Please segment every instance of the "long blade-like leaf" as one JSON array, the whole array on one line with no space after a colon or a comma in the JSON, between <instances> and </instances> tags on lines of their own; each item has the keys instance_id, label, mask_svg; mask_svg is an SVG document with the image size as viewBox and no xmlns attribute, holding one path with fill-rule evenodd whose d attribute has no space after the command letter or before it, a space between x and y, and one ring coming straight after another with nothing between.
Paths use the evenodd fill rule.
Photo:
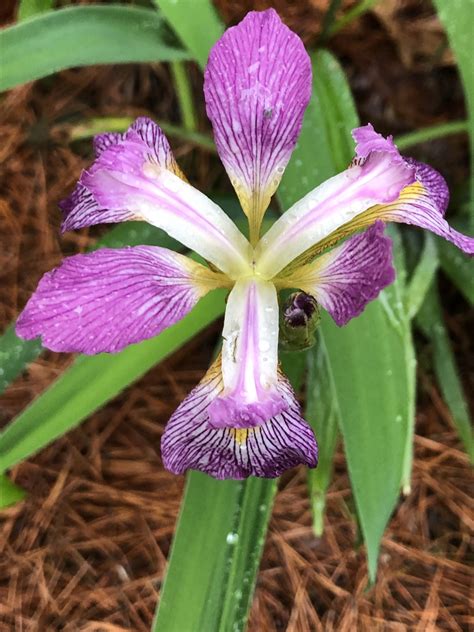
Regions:
<instances>
[{"instance_id":1,"label":"long blade-like leaf","mask_svg":"<svg viewBox=\"0 0 474 632\"><path fill-rule=\"evenodd\" d=\"M335 387L329 370L327 352L323 340L319 339L317 346L308 354L309 366L306 393L306 412L305 417L312 427L318 439L319 449L319 460L317 469L308 470L308 479L314 532L318 537L323 534L327 490L331 481L333 470L333 459L339 433L340 418Z\"/></svg>"},{"instance_id":2,"label":"long blade-like leaf","mask_svg":"<svg viewBox=\"0 0 474 632\"><path fill-rule=\"evenodd\" d=\"M24 498L26 494L26 492L12 482L10 480L5 474L0 474L0 509L10 506L15 504Z\"/></svg>"},{"instance_id":3,"label":"long blade-like leaf","mask_svg":"<svg viewBox=\"0 0 474 632\"><path fill-rule=\"evenodd\" d=\"M188 477L186 490L177 526L167 574L154 626L155 632L179 632L195 630L222 632L243 630L245 626L276 486L276 481L252 478L244 482L228 481L217 481L201 473L193 472Z\"/></svg>"},{"instance_id":4,"label":"long blade-like leaf","mask_svg":"<svg viewBox=\"0 0 474 632\"><path fill-rule=\"evenodd\" d=\"M216 12L212 2L208 0L193 0L191 8L189 0L153 0L162 14L179 37L186 48L200 67L204 69L211 47L223 33L224 27Z\"/></svg>"},{"instance_id":5,"label":"long blade-like leaf","mask_svg":"<svg viewBox=\"0 0 474 632\"><path fill-rule=\"evenodd\" d=\"M53 5L53 0L20 0L18 11L18 20L24 20L48 11L52 9Z\"/></svg>"},{"instance_id":6,"label":"long blade-like leaf","mask_svg":"<svg viewBox=\"0 0 474 632\"><path fill-rule=\"evenodd\" d=\"M474 200L474 58L472 52L474 13L474 0L434 0L434 4L437 9L439 17L445 26L451 46L455 55L459 72L464 86L469 123L471 166L471 199ZM474 207L471 207L471 230L474 230Z\"/></svg>"},{"instance_id":7,"label":"long blade-like leaf","mask_svg":"<svg viewBox=\"0 0 474 632\"><path fill-rule=\"evenodd\" d=\"M374 579L381 536L397 500L406 458L406 450L413 422L414 396L414 358L409 323L403 312L400 287L395 284L380 300L372 302L362 315L342 328L336 327L330 318L324 316L321 330L327 353L329 369L335 389L346 453L354 496L367 549L370 577ZM313 57L314 98L306 114L300 139L286 173L280 196L286 208L322 180L345 168L351 159L354 152L349 130L357 125L357 116L344 75L337 62L329 53L321 51Z\"/></svg>"},{"instance_id":8,"label":"long blade-like leaf","mask_svg":"<svg viewBox=\"0 0 474 632\"><path fill-rule=\"evenodd\" d=\"M187 52L167 41L163 19L156 11L137 7L118 5L102 6L78 6L47 12L0 31L0 48L2 52L2 70L0 78L0 90L4 90L26 82L41 78L63 69L94 64L167 61L185 59L189 57Z\"/></svg>"},{"instance_id":9,"label":"long blade-like leaf","mask_svg":"<svg viewBox=\"0 0 474 632\"><path fill-rule=\"evenodd\" d=\"M429 290L416 320L417 325L421 330L431 341L435 371L441 391L451 413L454 424L470 458L474 460L474 440L468 406L463 390L448 334L444 322L438 290L434 282Z\"/></svg>"}]
</instances>

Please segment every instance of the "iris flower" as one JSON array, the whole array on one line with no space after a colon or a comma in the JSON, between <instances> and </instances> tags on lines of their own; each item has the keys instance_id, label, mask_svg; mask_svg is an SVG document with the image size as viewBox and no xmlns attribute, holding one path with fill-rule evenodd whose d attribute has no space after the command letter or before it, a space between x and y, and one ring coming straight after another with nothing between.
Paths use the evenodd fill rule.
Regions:
<instances>
[{"instance_id":1,"label":"iris flower","mask_svg":"<svg viewBox=\"0 0 474 632\"><path fill-rule=\"evenodd\" d=\"M313 467L317 465L317 445L312 430L302 417L294 392L278 366L279 290L293 288L309 293L341 326L360 313L394 277L390 239L383 234L385 221L402 222L430 230L472 255L474 240L453 230L443 218L449 195L445 181L433 168L400 155L391 138L380 136L370 124L354 130L355 158L347 169L314 189L285 212L261 237L262 219L295 146L311 91L311 62L300 39L271 10L249 13L241 23L227 31L212 49L205 73L204 94L218 152L250 224L248 240L219 206L189 184L176 163L162 130L149 119L140 118L123 134L101 134L94 139L96 161L82 173L74 192L61 205L64 231L102 223L143 220L163 230L205 259L206 266L166 248L143 246L102 250L66 258L59 267L45 274L18 321L17 333L27 340L42 335L43 344L51 350L89 354L121 351L125 346L155 336L184 317L208 291L221 287L229 289L224 321L222 353L169 420L161 443L164 465L175 474L193 468L218 478L273 477L300 463Z\"/></svg>"}]
</instances>

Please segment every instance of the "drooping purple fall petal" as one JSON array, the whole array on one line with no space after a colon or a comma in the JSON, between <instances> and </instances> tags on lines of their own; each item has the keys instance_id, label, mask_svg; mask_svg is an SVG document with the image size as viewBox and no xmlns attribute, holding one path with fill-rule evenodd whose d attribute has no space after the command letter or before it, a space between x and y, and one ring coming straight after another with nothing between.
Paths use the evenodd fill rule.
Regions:
<instances>
[{"instance_id":1,"label":"drooping purple fall petal","mask_svg":"<svg viewBox=\"0 0 474 632\"><path fill-rule=\"evenodd\" d=\"M16 332L22 338L31 339L41 336L44 346L54 351L90 353L118 352L126 346L152 337L184 317L212 285L212 272L184 256L163 248L148 246L138 246L119 249L102 249L92 253L73 256L65 259L59 267L45 274L17 321Z\"/></svg>"},{"instance_id":2,"label":"drooping purple fall petal","mask_svg":"<svg viewBox=\"0 0 474 632\"><path fill-rule=\"evenodd\" d=\"M339 326L345 325L348 321L361 313L369 302L376 298L382 289L394 281L395 273L392 264L392 246L391 239L383 234L384 224L379 221L364 232L348 239L345 243L324 254L312 263L297 270L287 283L292 286L294 285L315 297L318 302L329 312Z\"/></svg>"},{"instance_id":3,"label":"drooping purple fall petal","mask_svg":"<svg viewBox=\"0 0 474 632\"><path fill-rule=\"evenodd\" d=\"M401 157L391 138L385 139L369 124L352 132L357 143L356 152L357 158L349 169L323 183L294 205L274 224L263 238L257 249L258 270L267 276L275 275L292 261L332 236L336 239L381 220L407 223L429 230L445 238L469 254L474 254L474 239L452 229L443 217L449 197L446 183L440 174L427 165Z\"/></svg>"},{"instance_id":4,"label":"drooping purple fall petal","mask_svg":"<svg viewBox=\"0 0 474 632\"><path fill-rule=\"evenodd\" d=\"M246 428L213 428L209 422L209 404L224 390L220 362L219 357L200 383L181 404L168 422L161 443L162 458L166 468L176 474L181 474L190 469L200 470L218 479L243 479L249 476L275 478L291 467L302 464L312 467L317 466L318 448L313 432L301 416L300 408L293 391L287 380L280 373L278 381L278 391L287 404L286 410L259 426Z\"/></svg>"},{"instance_id":5,"label":"drooping purple fall petal","mask_svg":"<svg viewBox=\"0 0 474 632\"><path fill-rule=\"evenodd\" d=\"M219 427L247 428L260 425L286 408L287 404L277 387L278 377L278 302L275 286L271 283L253 279L242 279L236 283L229 296L226 307L223 335L222 368L224 391L210 403L208 412L210 426Z\"/></svg>"},{"instance_id":6,"label":"drooping purple fall petal","mask_svg":"<svg viewBox=\"0 0 474 632\"><path fill-rule=\"evenodd\" d=\"M284 170L293 150L300 132L303 116L311 95L311 65L309 57L299 37L283 24L278 15L272 8L262 12L251 12L236 26L227 30L211 51L205 74L204 90L208 117L212 121L217 149L250 222L251 234L257 235L263 215L281 179Z\"/></svg>"},{"instance_id":7,"label":"drooping purple fall petal","mask_svg":"<svg viewBox=\"0 0 474 632\"><path fill-rule=\"evenodd\" d=\"M249 243L232 221L219 207L202 193L183 180L177 167L165 136L157 125L147 119L138 119L120 139L115 135L100 136L96 141L97 159L89 169L83 172L75 190L61 206L65 214L63 229L68 230L105 222L118 222L126 220L144 220L162 229L189 248L193 249L226 273L233 274L248 267Z\"/></svg>"}]
</instances>

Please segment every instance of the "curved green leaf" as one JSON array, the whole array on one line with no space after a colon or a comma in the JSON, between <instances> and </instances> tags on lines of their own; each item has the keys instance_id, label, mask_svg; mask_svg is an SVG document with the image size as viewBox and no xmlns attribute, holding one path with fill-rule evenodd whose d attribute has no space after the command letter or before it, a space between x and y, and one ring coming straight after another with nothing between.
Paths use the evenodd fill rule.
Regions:
<instances>
[{"instance_id":1,"label":"curved green leaf","mask_svg":"<svg viewBox=\"0 0 474 632\"><path fill-rule=\"evenodd\" d=\"M375 579L378 553L381 537L398 498L402 478L410 470L414 403L414 357L409 320L403 309L402 293L403 270L397 282L385 291L380 299L371 303L361 316L339 329L327 315L323 317L321 331L327 353L329 375L334 388L354 496L367 550L370 578ZM286 208L322 181L345 168L352 158L354 144L349 133L358 123L353 100L342 69L330 53L322 50L313 56L314 95L305 116L302 133L279 190L279 196Z\"/></svg>"},{"instance_id":2,"label":"curved green leaf","mask_svg":"<svg viewBox=\"0 0 474 632\"><path fill-rule=\"evenodd\" d=\"M47 12L0 31L0 48L2 52L2 69L0 81L0 91L41 78L67 68L97 64L167 61L185 59L190 57L185 51L167 41L163 19L155 10L120 5L78 6Z\"/></svg>"},{"instance_id":3,"label":"curved green leaf","mask_svg":"<svg viewBox=\"0 0 474 632\"><path fill-rule=\"evenodd\" d=\"M191 8L189 0L153 0L161 12L180 39L185 47L203 70L211 48L224 31L224 26L217 14L212 2L208 0L193 0Z\"/></svg>"},{"instance_id":4,"label":"curved green leaf","mask_svg":"<svg viewBox=\"0 0 474 632\"><path fill-rule=\"evenodd\" d=\"M438 16L445 26L450 44L455 55L459 71L464 88L469 121L469 126L471 157L471 199L474 200L474 58L472 52L474 13L474 0L434 0L434 4L438 12ZM471 205L471 229L474 230L474 209Z\"/></svg>"}]
</instances>

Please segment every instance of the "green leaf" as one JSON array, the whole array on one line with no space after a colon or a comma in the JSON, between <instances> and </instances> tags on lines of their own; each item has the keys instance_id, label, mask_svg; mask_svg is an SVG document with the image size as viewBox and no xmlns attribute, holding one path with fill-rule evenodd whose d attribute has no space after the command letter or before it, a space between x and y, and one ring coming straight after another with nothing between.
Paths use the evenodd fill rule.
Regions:
<instances>
[{"instance_id":1,"label":"green leaf","mask_svg":"<svg viewBox=\"0 0 474 632\"><path fill-rule=\"evenodd\" d=\"M172 44L167 42L163 19L156 11L137 7L118 5L100 6L78 6L48 12L4 29L0 33L0 48L2 52L2 69L0 81L0 91L20 84L44 77L67 68L97 64L140 62L153 62L186 59L188 54Z\"/></svg>"},{"instance_id":2,"label":"green leaf","mask_svg":"<svg viewBox=\"0 0 474 632\"><path fill-rule=\"evenodd\" d=\"M2 474L0 476L0 509L2 509L15 504L22 500L26 496L26 492L21 488L13 483L6 475Z\"/></svg>"},{"instance_id":3,"label":"green leaf","mask_svg":"<svg viewBox=\"0 0 474 632\"><path fill-rule=\"evenodd\" d=\"M13 421L0 435L0 473L35 453L43 447L75 426L141 376L150 368L175 351L224 312L224 292L214 291L202 299L194 309L182 320L152 339L128 347L120 353L79 357L69 369Z\"/></svg>"},{"instance_id":4,"label":"green leaf","mask_svg":"<svg viewBox=\"0 0 474 632\"><path fill-rule=\"evenodd\" d=\"M169 561L169 566L153 628L154 632L180 632L195 630L214 632L242 631L245 627L276 487L276 481L254 478L250 478L245 481L218 481L198 472L192 472L188 477L187 484Z\"/></svg>"},{"instance_id":5,"label":"green leaf","mask_svg":"<svg viewBox=\"0 0 474 632\"><path fill-rule=\"evenodd\" d=\"M21 0L19 4L18 15L18 20L22 21L48 11L53 8L53 0Z\"/></svg>"},{"instance_id":6,"label":"green leaf","mask_svg":"<svg viewBox=\"0 0 474 632\"><path fill-rule=\"evenodd\" d=\"M438 290L434 282L426 296L417 318L416 323L426 337L430 339L432 346L434 368L443 397L449 408L454 424L470 458L474 461L474 442L468 405L463 390L451 345L448 333L445 327Z\"/></svg>"},{"instance_id":7,"label":"green leaf","mask_svg":"<svg viewBox=\"0 0 474 632\"><path fill-rule=\"evenodd\" d=\"M375 579L377 559L381 537L398 498L402 475L405 483L411 460L407 445L411 444L414 404L414 356L409 322L403 309L402 294L404 273L401 269L400 280L367 307L364 313L344 327L338 328L328 316L323 317L321 333L327 352L329 372L335 391L353 491L362 530L367 547L370 578ZM349 131L357 125L357 115L347 82L337 61L325 50L313 55L313 98L305 117L302 134L286 172L279 196L286 208L309 190L328 177L345 168L352 158L354 145Z\"/></svg>"},{"instance_id":8,"label":"green leaf","mask_svg":"<svg viewBox=\"0 0 474 632\"><path fill-rule=\"evenodd\" d=\"M437 244L440 261L443 270L470 304L474 306L474 265L473 261L457 248L445 240L440 239Z\"/></svg>"},{"instance_id":9,"label":"green leaf","mask_svg":"<svg viewBox=\"0 0 474 632\"><path fill-rule=\"evenodd\" d=\"M466 121L449 121L451 122L436 125L420 129L395 138L395 143L400 151L404 151L418 144L445 137L445 136L469 132L469 123Z\"/></svg>"},{"instance_id":10,"label":"green leaf","mask_svg":"<svg viewBox=\"0 0 474 632\"><path fill-rule=\"evenodd\" d=\"M94 117L72 126L68 125L69 138L70 142L87 139L104 132L124 132L133 122L135 118L129 117ZM207 134L191 131L179 126L171 124L166 121L156 120L157 123L167 136L178 138L194 144L211 152L216 153L216 148L213 140L211 136Z\"/></svg>"},{"instance_id":11,"label":"green leaf","mask_svg":"<svg viewBox=\"0 0 474 632\"><path fill-rule=\"evenodd\" d=\"M308 352L308 375L306 393L306 405L305 418L312 427L318 440L319 450L319 460L317 468L308 470L308 478L314 533L319 537L323 534L326 499L326 493L332 478L333 468L333 459L339 433L340 417L336 390L329 371L327 352L323 340L319 339L317 345Z\"/></svg>"},{"instance_id":12,"label":"green leaf","mask_svg":"<svg viewBox=\"0 0 474 632\"><path fill-rule=\"evenodd\" d=\"M431 234L426 233L424 236L424 245L422 253L418 263L414 271L409 284L406 290L405 301L407 317L410 319L414 318L418 312L436 273L439 263L435 239Z\"/></svg>"},{"instance_id":13,"label":"green leaf","mask_svg":"<svg viewBox=\"0 0 474 632\"><path fill-rule=\"evenodd\" d=\"M456 58L459 71L464 88L469 121L471 168L471 199L474 200L474 157L474 58L472 54L472 46L474 15L474 0L434 0L434 4L437 9L439 18L445 26L450 44ZM471 230L474 230L474 209L471 204Z\"/></svg>"},{"instance_id":14,"label":"green leaf","mask_svg":"<svg viewBox=\"0 0 474 632\"><path fill-rule=\"evenodd\" d=\"M153 0L162 14L179 37L183 44L202 69L204 69L211 48L224 32L224 26L216 12L211 0L193 0L191 8L189 0Z\"/></svg>"}]
</instances>

